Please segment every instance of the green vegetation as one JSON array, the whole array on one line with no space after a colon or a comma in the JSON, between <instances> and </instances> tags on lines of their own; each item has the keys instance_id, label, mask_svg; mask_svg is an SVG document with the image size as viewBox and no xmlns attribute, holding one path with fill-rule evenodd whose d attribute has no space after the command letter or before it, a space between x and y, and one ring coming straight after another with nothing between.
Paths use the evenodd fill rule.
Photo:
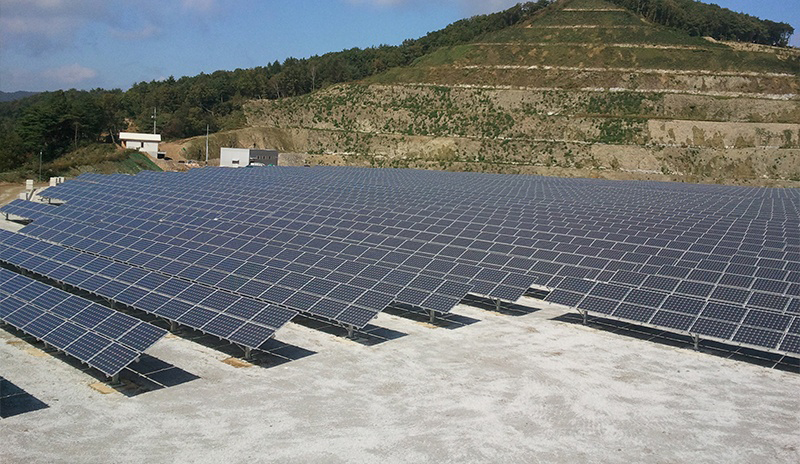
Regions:
<instances>
[{"instance_id":1,"label":"green vegetation","mask_svg":"<svg viewBox=\"0 0 800 464\"><path fill-rule=\"evenodd\" d=\"M618 43L633 44L645 44L656 43L664 45L682 45L712 47L725 47L720 44L714 44L700 37L689 36L684 31L662 27L653 26L644 28L623 28L619 29L609 28L584 29L576 28L553 29L529 27L519 27L507 28L490 35L485 40L506 43L558 43L581 44L587 43L600 44L614 44Z\"/></svg>"},{"instance_id":2,"label":"green vegetation","mask_svg":"<svg viewBox=\"0 0 800 464\"><path fill-rule=\"evenodd\" d=\"M531 27L557 25L555 26L568 25L612 26L646 26L639 16L629 11L609 11L600 13L592 11L558 11L537 18L531 23Z\"/></svg>"},{"instance_id":3,"label":"green vegetation","mask_svg":"<svg viewBox=\"0 0 800 464\"><path fill-rule=\"evenodd\" d=\"M59 91L39 94L16 101L0 103L0 172L26 170L42 151L44 163L51 164L64 154L112 140L120 130L151 131L153 108L158 108L157 127L165 139L184 138L204 134L207 126L214 132L243 127L250 115L262 125L284 128L312 128L338 132L335 147L325 147L319 140L311 149L320 152L370 153L374 132L402 136L455 136L493 139L490 149L468 154L482 162L498 162L520 147L508 140L529 137L564 138L559 113L584 118L576 136L607 143L627 143L642 140L641 118L661 112L662 95L631 92L609 93L578 99L556 93L547 96L551 101L525 102L519 107L509 107L482 90L452 96L450 86L461 85L527 87L554 87L565 89L624 87L631 90L670 89L680 91L715 90L793 94L797 85L779 76L763 76L759 81L710 79L699 88L690 79L652 73L587 70L581 74L559 68L610 68L772 72L798 73L800 56L792 53L746 52L686 34L785 46L794 30L788 24L766 21L691 0L567 0L551 5L551 0L517 4L506 11L464 19L418 39L408 40L399 45L346 50L305 59L292 58L254 68L139 83L128 90ZM356 80L370 84L427 83L426 91L399 92L373 102L370 85L352 84L317 94L316 90ZM262 106L245 104L252 100L281 100L269 112ZM584 12L568 10L578 8L621 8L629 11ZM444 163L468 155L457 150L439 160ZM568 165L591 165L592 159L574 158ZM200 156L199 143L189 146L188 156ZM501 69L505 65L536 66L541 69ZM570 28L578 23L598 28ZM783 118L793 122L791 112Z\"/></svg>"},{"instance_id":4,"label":"green vegetation","mask_svg":"<svg viewBox=\"0 0 800 464\"><path fill-rule=\"evenodd\" d=\"M789 24L765 20L749 15L735 12L717 5L704 3L693 0L608 0L609 2L631 10L658 24L683 30L694 36L709 36L719 40L731 40L783 47L787 46L795 29Z\"/></svg>"},{"instance_id":5,"label":"green vegetation","mask_svg":"<svg viewBox=\"0 0 800 464\"><path fill-rule=\"evenodd\" d=\"M616 92L606 94L592 95L589 99L586 109L586 113L597 115L615 115L636 116L651 113L650 107L654 104L658 102L663 98L663 94L651 93L623 92Z\"/></svg>"},{"instance_id":6,"label":"green vegetation","mask_svg":"<svg viewBox=\"0 0 800 464\"><path fill-rule=\"evenodd\" d=\"M41 172L43 180L57 176L73 177L85 172L93 172L106 174L115 173L134 174L144 170L158 171L162 170L146 155L134 150L119 150L110 144L93 143L95 144L88 144L57 159L43 164ZM16 169L0 173L0 182L19 182L25 179L36 179L39 175L39 157L28 160Z\"/></svg>"},{"instance_id":7,"label":"green vegetation","mask_svg":"<svg viewBox=\"0 0 800 464\"><path fill-rule=\"evenodd\" d=\"M463 66L471 65L482 66L505 65L512 64L516 66L548 66L647 69L700 70L738 72L758 72L767 69L771 72L795 73L800 67L800 55L787 59L781 59L773 53L734 50L728 47L714 47L691 49L673 49L622 47L608 46L598 43L587 43L587 47L569 44L515 45L467 45L437 50L418 61L419 66L431 67L449 64Z\"/></svg>"},{"instance_id":8,"label":"green vegetation","mask_svg":"<svg viewBox=\"0 0 800 464\"><path fill-rule=\"evenodd\" d=\"M361 79L393 68L410 65L415 60L438 48L466 43L484 34L502 29L530 18L537 11L549 5L550 0L539 0L520 4L501 12L464 19L418 39L410 39L397 46L383 45L362 50L357 48L304 59L288 58L282 63L275 62L265 66L186 77L138 83L125 93L119 90L68 91L48 92L17 101L0 104L0 172L14 169L43 149L45 160L50 161L83 144L110 139L111 135L125 129L149 131L152 126L153 109L157 108L157 128L165 139L182 138L203 134L208 126L213 132L245 126L242 104L251 99L274 99L305 94L333 84Z\"/></svg>"}]
</instances>

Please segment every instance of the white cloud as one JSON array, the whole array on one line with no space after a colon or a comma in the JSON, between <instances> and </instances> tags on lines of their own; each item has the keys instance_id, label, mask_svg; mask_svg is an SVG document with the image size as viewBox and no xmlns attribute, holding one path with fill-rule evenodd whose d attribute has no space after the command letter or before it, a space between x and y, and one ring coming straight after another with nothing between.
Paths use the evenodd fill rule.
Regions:
<instances>
[{"instance_id":1,"label":"white cloud","mask_svg":"<svg viewBox=\"0 0 800 464\"><path fill-rule=\"evenodd\" d=\"M101 0L0 0L0 47L22 47L35 54L39 54L49 49L56 48L72 43L77 32L87 23L103 18L109 14L108 2Z\"/></svg>"},{"instance_id":2,"label":"white cloud","mask_svg":"<svg viewBox=\"0 0 800 464\"><path fill-rule=\"evenodd\" d=\"M121 40L144 40L158 35L168 28L166 21L179 15L194 21L202 21L220 10L219 3L226 0L139 0L135 2L123 0L0 0L0 47L24 52L35 57L46 52L67 48L74 45L85 31L101 35L107 34Z\"/></svg>"},{"instance_id":3,"label":"white cloud","mask_svg":"<svg viewBox=\"0 0 800 464\"><path fill-rule=\"evenodd\" d=\"M42 76L48 80L63 86L72 86L95 78L98 74L97 70L82 66L76 63L76 64L67 65L56 68L47 69L42 72Z\"/></svg>"}]
</instances>

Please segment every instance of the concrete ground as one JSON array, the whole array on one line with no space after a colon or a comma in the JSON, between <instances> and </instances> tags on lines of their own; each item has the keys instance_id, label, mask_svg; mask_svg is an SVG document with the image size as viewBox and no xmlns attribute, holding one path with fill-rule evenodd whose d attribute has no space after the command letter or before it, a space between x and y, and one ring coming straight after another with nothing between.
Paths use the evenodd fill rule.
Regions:
<instances>
[{"instance_id":1,"label":"concrete ground","mask_svg":"<svg viewBox=\"0 0 800 464\"><path fill-rule=\"evenodd\" d=\"M519 315L492 312L460 304L452 321L434 325L400 314L381 314L374 322L390 340L375 344L355 341L295 323L279 332L280 352L292 361L248 366L230 357L236 350L220 349L189 334L164 338L148 352L160 362L174 365L160 381L169 387L143 392L130 389L103 394L93 384L99 379L63 358L42 353L41 345L19 340L17 332L0 330L0 374L50 407L0 420L1 462L320 462L517 462L521 463L642 462L665 463L796 463L800 461L800 374L756 365L553 319L563 312L555 307Z\"/></svg>"}]
</instances>

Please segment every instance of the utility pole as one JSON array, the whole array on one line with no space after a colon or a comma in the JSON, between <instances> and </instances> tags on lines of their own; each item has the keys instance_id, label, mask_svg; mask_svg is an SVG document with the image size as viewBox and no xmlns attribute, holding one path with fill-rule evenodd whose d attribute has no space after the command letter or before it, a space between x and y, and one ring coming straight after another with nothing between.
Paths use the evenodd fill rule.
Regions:
<instances>
[{"instance_id":1,"label":"utility pole","mask_svg":"<svg viewBox=\"0 0 800 464\"><path fill-rule=\"evenodd\" d=\"M42 150L40 150L39 157L40 164L39 169L39 182L42 182Z\"/></svg>"},{"instance_id":2,"label":"utility pole","mask_svg":"<svg viewBox=\"0 0 800 464\"><path fill-rule=\"evenodd\" d=\"M209 125L207 124L206 144L205 149L205 158L206 166L208 165L209 155Z\"/></svg>"},{"instance_id":3,"label":"utility pole","mask_svg":"<svg viewBox=\"0 0 800 464\"><path fill-rule=\"evenodd\" d=\"M157 109L155 106L152 118L153 120L153 134L156 134L156 125Z\"/></svg>"}]
</instances>

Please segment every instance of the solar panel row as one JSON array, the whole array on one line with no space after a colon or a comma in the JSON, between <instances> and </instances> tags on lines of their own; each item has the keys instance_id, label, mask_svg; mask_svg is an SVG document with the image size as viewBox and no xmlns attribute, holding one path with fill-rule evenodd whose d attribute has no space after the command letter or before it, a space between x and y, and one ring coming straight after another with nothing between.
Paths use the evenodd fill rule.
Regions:
<instances>
[{"instance_id":1,"label":"solar panel row","mask_svg":"<svg viewBox=\"0 0 800 464\"><path fill-rule=\"evenodd\" d=\"M533 256L545 260L551 260L553 265L549 269L540 265L539 269L553 273L552 267L558 266L554 273L582 277L597 278L601 270L631 269L655 263L662 265L676 262L676 258L672 258L665 256L652 256L648 258L647 254L659 251L654 246L636 245L625 243L617 243L620 249L604 250L599 247L580 245L573 243L540 240L536 240L529 244L528 250L540 247ZM686 251L683 265L694 267L705 255L692 251ZM786 270L783 275L787 278L796 278L799 272ZM571 253L567 251L574 248L579 246L579 251L587 256L581 256L577 253ZM795 293L800 292L800 285L794 285L790 287ZM520 253L524 254L525 247L519 245L513 253L521 249ZM762 288L773 285L772 282L764 282ZM585 239L585 237L577 237L569 240ZM764 257L761 261L775 261ZM595 256L604 252L605 256ZM764 262L768 265L773 263Z\"/></svg>"},{"instance_id":2,"label":"solar panel row","mask_svg":"<svg viewBox=\"0 0 800 464\"><path fill-rule=\"evenodd\" d=\"M354 287L362 290L356 298L338 299L339 303L354 302L353 312L360 312L367 315L366 319L356 321L345 313L338 319L361 327L392 301L410 304L438 312L447 312L461 300L473 286L468 284L399 269L347 260L327 254L288 249L276 246L272 241L257 243L250 241L221 239L220 235L207 233L202 236L181 225L167 226L161 222L136 219L137 229L127 226L132 222L130 217L109 215L104 223L81 228L65 227L65 223L39 221L23 230L27 233L38 235L43 232L39 228L49 228L59 233L39 235L70 245L74 244L64 234L77 233L79 237L97 238L111 245L122 243L127 247L141 249L159 254L160 260L171 259L190 265L199 263L242 278L235 282L242 288L249 283L252 291L255 287L254 283L280 284L290 290L303 294L310 291L317 298L336 299L336 295ZM9 205L8 209L22 215L42 217L57 216L60 209L41 205L31 207L37 211L27 211L23 203ZM157 250L156 242L169 245L168 254ZM282 276L283 280L279 282L263 281L271 277ZM293 307L299 311L315 313L308 307ZM124 236L125 231L129 236L142 237L133 242ZM195 279L196 269L184 269ZM145 245L137 245L148 240L154 241ZM266 272L265 268L272 268L274 272ZM480 272L479 268L472 271L475 275ZM261 270L261 274L254 274L255 270ZM200 251L201 247L212 251ZM113 230L114 236L108 237Z\"/></svg>"},{"instance_id":3,"label":"solar panel row","mask_svg":"<svg viewBox=\"0 0 800 464\"><path fill-rule=\"evenodd\" d=\"M80 360L109 376L114 376L137 359L148 348L166 334L165 330L19 274L0 267L0 320Z\"/></svg>"},{"instance_id":4,"label":"solar panel row","mask_svg":"<svg viewBox=\"0 0 800 464\"><path fill-rule=\"evenodd\" d=\"M351 221L346 227L325 222L326 218L299 220L289 224L279 223L269 218L267 213L250 211L246 218L240 215L234 218L219 218L220 205L208 201L203 208L169 205L170 215L161 214L168 205L164 197L158 195L136 194L137 201L125 204L125 210L142 209L158 216L159 221L177 224L186 224L196 228L246 239L269 240L296 248L311 246L317 251L328 254L338 254L347 259L377 263L395 268L406 267L411 272L435 275L439 273L449 279L470 283L473 287L472 293L513 301L520 297L530 286L534 279L520 274L521 270L529 268L531 263L520 263L508 256L477 249L469 250L462 244L447 246L436 242L436 237L429 233L424 240L371 231L369 224L357 224ZM97 207L97 202L112 204L122 199L124 195L119 189L104 191L100 198L78 185L71 193L62 190L58 193L65 199L70 197L72 206ZM484 269L494 275L479 274ZM477 268L477 272L470 273L471 268ZM91 187L92 192L100 187Z\"/></svg>"},{"instance_id":5,"label":"solar panel row","mask_svg":"<svg viewBox=\"0 0 800 464\"><path fill-rule=\"evenodd\" d=\"M308 252L292 254L280 248L250 247L250 251L219 249L214 253L199 250L197 237L190 241L170 235L155 234L148 228L150 238L142 237L144 229L130 229L130 235L120 234L125 231L115 224L104 224L107 229L60 220L41 212L24 213L41 218L36 223L24 229L26 233L81 249L192 280L287 306L302 312L345 322L360 328L392 301L404 302L440 312L449 311L471 288L467 285L374 266L355 266L352 262L328 259ZM172 232L179 235L187 230L173 228Z\"/></svg>"},{"instance_id":6,"label":"solar panel row","mask_svg":"<svg viewBox=\"0 0 800 464\"><path fill-rule=\"evenodd\" d=\"M218 337L248 348L258 348L294 316L296 312L244 297L240 297L218 289L191 283L108 259L77 251L22 235L0 230L0 261L89 292L102 297Z\"/></svg>"},{"instance_id":7,"label":"solar panel row","mask_svg":"<svg viewBox=\"0 0 800 464\"><path fill-rule=\"evenodd\" d=\"M101 209L124 218L99 218L105 233L119 228L130 233L157 230L158 241L172 235L232 254L263 240L278 249L313 253L398 269L401 264L420 274L449 268L443 263L480 267L484 282L469 275L431 274L474 285L473 294L488 289L493 277L519 275L518 288L534 282L555 289L547 299L612 317L783 352L793 352L800 285L800 195L793 190L548 178L398 170L376 170L349 168L266 168L242 170L206 169L180 173L146 173L136 176L84 176L46 191L47 196L69 200L66 209L75 221L92 221L88 215ZM318 267L315 262L296 263L306 272ZM135 196L132 206L113 203Z\"/></svg>"}]
</instances>

